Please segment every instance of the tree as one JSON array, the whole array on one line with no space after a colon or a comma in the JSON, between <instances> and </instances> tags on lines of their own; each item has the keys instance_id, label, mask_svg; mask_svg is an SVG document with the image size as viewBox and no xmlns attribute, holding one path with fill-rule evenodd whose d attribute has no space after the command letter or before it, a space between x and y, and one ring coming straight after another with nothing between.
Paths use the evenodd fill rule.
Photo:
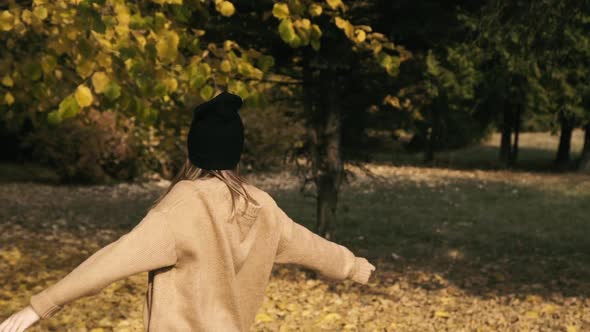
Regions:
<instances>
[{"instance_id":1,"label":"tree","mask_svg":"<svg viewBox=\"0 0 590 332\"><path fill-rule=\"evenodd\" d=\"M74 117L88 107L118 110L149 125L182 123L173 120L180 116L181 112L167 112L174 109L183 109L194 95L201 100L206 100L213 96L216 87L225 86L251 103L264 88L258 84L273 63L273 58L251 49L243 48L230 39L217 44L207 42L206 31L200 28L203 24L199 17L203 15L211 15L210 2L172 0L132 3L121 0L105 0L55 1L35 0L29 5L21 5L12 0L0 14L2 26L0 50L5 55L0 64L3 74L1 92L5 98L2 107L13 121L31 117L36 126L46 124L57 125L64 119ZM231 17L236 9L230 1L217 1L212 4L217 16Z\"/></svg>"},{"instance_id":2,"label":"tree","mask_svg":"<svg viewBox=\"0 0 590 332\"><path fill-rule=\"evenodd\" d=\"M350 6L339 0L330 0L325 2L315 1L291 1L274 3L273 15L279 22L277 29L283 42L291 46L299 61L295 64L300 74L305 122L309 134L307 144L311 166L311 179L317 186L317 217L316 232L322 235L328 235L329 226L334 222L339 190L344 172L341 147L343 105L340 98L346 93L344 75L358 66L364 58L372 58L391 76L397 75L401 63L409 57L409 53L402 47L395 45L382 34L374 31L369 25L353 25L354 20L361 18L354 14L363 11L363 4L351 3Z\"/></svg>"},{"instance_id":3,"label":"tree","mask_svg":"<svg viewBox=\"0 0 590 332\"><path fill-rule=\"evenodd\" d=\"M23 113L40 105L33 116L42 115L45 120L36 122L57 125L64 119L80 115L86 107L116 110L135 117L143 123L159 127L170 126L178 130L188 115L174 110L182 110L197 102L209 99L222 86L238 94L249 104L263 104L268 100L264 93L276 85L291 85L295 95L303 96L305 117L309 134L307 147L311 157L312 178L318 187L318 233L325 234L334 217L338 190L343 174L341 155L342 76L360 62L370 58L389 75L396 76L400 63L410 55L366 24L353 24L364 4L353 3L349 6L339 0L317 1L243 1L155 0L137 3L115 0L46 1L36 0L30 5L19 5L13 0L0 15L4 43L0 50L11 55L0 66L8 74L0 91L8 102L0 106L14 113L18 109ZM33 86L40 95L28 99ZM296 78L296 84L291 80L284 81L284 77ZM42 59L40 65L32 59Z\"/></svg>"}]
</instances>

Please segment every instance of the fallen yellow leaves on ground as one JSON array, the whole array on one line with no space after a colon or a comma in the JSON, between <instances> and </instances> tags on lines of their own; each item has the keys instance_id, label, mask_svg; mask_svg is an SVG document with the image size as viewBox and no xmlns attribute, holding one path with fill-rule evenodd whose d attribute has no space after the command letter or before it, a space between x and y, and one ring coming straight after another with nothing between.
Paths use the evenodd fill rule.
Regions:
<instances>
[{"instance_id":1,"label":"fallen yellow leaves on ground","mask_svg":"<svg viewBox=\"0 0 590 332\"><path fill-rule=\"evenodd\" d=\"M406 202L413 202L425 194L428 201L445 199L446 192L453 191L456 183L477 187L479 183L503 183L496 190L502 190L505 183L514 182L523 188L538 186L544 190L549 187L551 198L564 194L568 203L571 199L564 187L590 193L586 184L575 176L562 180L553 175L525 174L516 175L502 172L463 171L374 166L373 170L384 176L387 188L360 176L351 185L352 191L343 193L342 201L352 197L357 204L343 213L341 239L349 240L355 253L375 255L376 275L369 285L360 285L348 280L342 282L313 278L309 272L298 266L275 266L266 293L266 297L256 317L252 331L386 331L419 332L442 331L472 332L521 331L554 331L575 332L590 331L590 264L587 256L567 252L542 255L512 240L513 233L489 234L496 228L505 226L491 218L488 225L464 218L454 234L483 235L476 238L450 237L443 224L463 215L452 213L459 203L465 206L473 203L468 196L454 206L451 201L438 211L412 207L413 213L427 212L409 221L416 223L431 214L439 214L438 224L422 229L402 222L409 218L402 206L395 206L395 214L401 213L398 219L391 219L391 208L383 201L405 190L405 195L417 195ZM5 317L28 303L29 296L56 281L95 251L124 233L140 217L148 203L162 187L158 185L137 185L61 187L31 184L0 185L0 198L7 208L0 210L0 216L5 222L0 225L0 317ZM143 331L142 311L147 275L140 274L111 285L95 296L78 300L47 321L42 322L26 332L73 331L80 332ZM405 245L416 244L415 258L404 254L402 244L391 248L367 231L376 225L350 221L361 220L366 223L388 220L387 227L403 233L395 240L406 240ZM491 250L494 241L504 241L501 246L514 246L516 254L508 257L499 255L483 258L461 247L461 241L472 241L482 246L479 255ZM251 181L264 189L297 190L297 182L291 177L280 173L277 177L265 175ZM578 233L579 229L564 221L556 228L550 228L566 239ZM553 245L544 237L543 228L528 234L544 245ZM367 241L353 242L359 226ZM355 211L366 208L377 217ZM302 207L310 203L296 198ZM423 185L427 188L422 191L415 189ZM497 202L496 193L491 196Z\"/></svg>"}]
</instances>

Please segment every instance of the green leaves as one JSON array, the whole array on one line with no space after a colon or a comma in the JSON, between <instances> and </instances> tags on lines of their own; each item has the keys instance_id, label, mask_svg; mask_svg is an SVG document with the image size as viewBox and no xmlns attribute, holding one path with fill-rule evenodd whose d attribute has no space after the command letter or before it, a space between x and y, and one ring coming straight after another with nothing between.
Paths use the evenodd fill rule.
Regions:
<instances>
[{"instance_id":1,"label":"green leaves","mask_svg":"<svg viewBox=\"0 0 590 332\"><path fill-rule=\"evenodd\" d=\"M284 41L289 45L294 48L311 44L314 49L318 51L320 44L320 40L322 33L318 25L312 24L310 20L306 18L298 19L293 21L288 17L284 17L281 21L278 27L278 31L281 38Z\"/></svg>"},{"instance_id":2,"label":"green leaves","mask_svg":"<svg viewBox=\"0 0 590 332\"><path fill-rule=\"evenodd\" d=\"M42 69L45 74L49 74L50 73L54 70L57 65L57 61L56 57L50 54L47 54L43 56L42 55L41 62Z\"/></svg>"},{"instance_id":3,"label":"green leaves","mask_svg":"<svg viewBox=\"0 0 590 332\"><path fill-rule=\"evenodd\" d=\"M273 57L268 55L263 55L265 56L260 56L257 60L257 65L262 71L266 72L273 66L274 66L275 61Z\"/></svg>"},{"instance_id":4,"label":"green leaves","mask_svg":"<svg viewBox=\"0 0 590 332\"><path fill-rule=\"evenodd\" d=\"M204 100L209 100L212 96L214 92L214 90L210 85L206 85L201 88L199 93L200 97Z\"/></svg>"},{"instance_id":5,"label":"green leaves","mask_svg":"<svg viewBox=\"0 0 590 332\"><path fill-rule=\"evenodd\" d=\"M94 99L91 91L85 84L80 84L73 93L65 97L60 103L57 110L52 111L48 113L47 117L48 122L55 125L61 122L62 120L76 116L80 111L83 108L91 105Z\"/></svg>"},{"instance_id":6,"label":"green leaves","mask_svg":"<svg viewBox=\"0 0 590 332\"><path fill-rule=\"evenodd\" d=\"M157 120L159 111L150 105L140 105L138 112L138 114L139 118L143 120L146 124L150 125L154 123Z\"/></svg>"},{"instance_id":7,"label":"green leaves","mask_svg":"<svg viewBox=\"0 0 590 332\"><path fill-rule=\"evenodd\" d=\"M43 72L42 67L39 63L35 62L27 62L23 67L23 73L24 77L32 81L34 81L39 80L42 76Z\"/></svg>"},{"instance_id":8,"label":"green leaves","mask_svg":"<svg viewBox=\"0 0 590 332\"><path fill-rule=\"evenodd\" d=\"M228 84L228 90L238 95L243 99L247 99L250 95L250 93L247 86L243 81L237 80L231 80Z\"/></svg>"},{"instance_id":9,"label":"green leaves","mask_svg":"<svg viewBox=\"0 0 590 332\"><path fill-rule=\"evenodd\" d=\"M62 101L59 105L58 111L60 120L61 119L65 119L70 118L76 115L80 111L80 107L74 96L75 95L70 94L65 98Z\"/></svg>"},{"instance_id":10,"label":"green leaves","mask_svg":"<svg viewBox=\"0 0 590 332\"><path fill-rule=\"evenodd\" d=\"M105 87L103 93L108 99L112 101L118 98L121 94L121 88L116 82L112 81L110 81Z\"/></svg>"},{"instance_id":11,"label":"green leaves","mask_svg":"<svg viewBox=\"0 0 590 332\"><path fill-rule=\"evenodd\" d=\"M0 107L4 109L13 104L23 105L22 109L35 109L37 114L47 115L48 122L56 123L80 113L83 108L95 106L101 110L114 109L124 113L138 114L141 119L154 119L160 110L172 110L185 100L186 95L196 95L206 99L214 94L214 85L223 86L236 79L249 82L232 85L245 95L250 91L263 91L261 80L265 73L274 66L274 58L250 48L242 47L235 41L205 44L202 38L206 31L193 26L193 19L204 13L227 17L237 13L233 1L214 0L216 12L211 13L208 8L179 0L152 0L152 5L141 5L135 2L95 0L65 1L34 0L32 4L15 3L9 10L0 9L0 33L7 37L1 42L10 53L0 65ZM281 17L280 9L286 10L283 16L306 13L307 5L298 4L291 8L286 5L276 7ZM297 36L297 28L292 26L293 36ZM9 90L19 88L18 94ZM66 96L62 100L56 96Z\"/></svg>"},{"instance_id":12,"label":"green leaves","mask_svg":"<svg viewBox=\"0 0 590 332\"><path fill-rule=\"evenodd\" d=\"M211 74L211 67L207 63L202 62L196 63L191 64L188 68L188 79L190 88L194 90L201 88L209 78Z\"/></svg>"},{"instance_id":13,"label":"green leaves","mask_svg":"<svg viewBox=\"0 0 590 332\"><path fill-rule=\"evenodd\" d=\"M397 75L401 62L399 57L395 56L389 55L383 52L381 52L378 56L378 61L381 67L382 67L386 70L389 75L393 76Z\"/></svg>"},{"instance_id":14,"label":"green leaves","mask_svg":"<svg viewBox=\"0 0 590 332\"><path fill-rule=\"evenodd\" d=\"M440 61L431 49L425 59L426 72L427 92L431 98L438 97L444 95L451 108L455 107L465 101L475 98L475 88L479 81L480 76L471 57L469 57L466 49L462 49L446 48L446 54L440 56Z\"/></svg>"},{"instance_id":15,"label":"green leaves","mask_svg":"<svg viewBox=\"0 0 590 332\"><path fill-rule=\"evenodd\" d=\"M315 24L312 24L311 29L311 44L312 48L316 51L320 49L320 42L322 34L322 32L319 26Z\"/></svg>"},{"instance_id":16,"label":"green leaves","mask_svg":"<svg viewBox=\"0 0 590 332\"><path fill-rule=\"evenodd\" d=\"M237 66L237 69L238 73L242 75L247 77L251 75L252 73L253 66L250 64L246 62L242 61L240 61Z\"/></svg>"}]
</instances>

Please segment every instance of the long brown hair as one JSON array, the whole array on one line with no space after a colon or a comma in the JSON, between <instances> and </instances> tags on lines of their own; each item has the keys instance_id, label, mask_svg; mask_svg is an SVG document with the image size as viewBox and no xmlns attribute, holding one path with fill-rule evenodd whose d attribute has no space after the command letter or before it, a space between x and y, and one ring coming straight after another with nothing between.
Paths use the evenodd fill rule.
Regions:
<instances>
[{"instance_id":1,"label":"long brown hair","mask_svg":"<svg viewBox=\"0 0 590 332\"><path fill-rule=\"evenodd\" d=\"M208 170L197 167L187 157L181 168L172 180L166 191L159 197L155 201L150 208L150 209L156 206L170 191L175 184L182 180L195 180L201 178L207 178L216 177L225 183L230 190L232 201L232 209L228 220L230 221L235 217L236 211L236 202L241 195L247 203L245 204L252 204L259 205L257 201L249 194L244 186L247 182L239 175L239 162L235 169L225 170Z\"/></svg>"}]
</instances>

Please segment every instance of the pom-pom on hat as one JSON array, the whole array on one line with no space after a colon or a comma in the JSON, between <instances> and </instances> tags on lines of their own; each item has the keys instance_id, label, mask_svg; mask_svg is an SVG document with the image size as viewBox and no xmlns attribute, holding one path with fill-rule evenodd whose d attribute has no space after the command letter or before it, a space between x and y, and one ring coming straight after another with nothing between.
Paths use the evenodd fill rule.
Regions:
<instances>
[{"instance_id":1,"label":"pom-pom on hat","mask_svg":"<svg viewBox=\"0 0 590 332\"><path fill-rule=\"evenodd\" d=\"M240 160L244 142L244 127L240 116L238 112L243 103L242 98L237 95L224 91L213 98L197 106L193 111L193 119L187 136L188 158L194 165L203 169L214 170L234 169Z\"/></svg>"}]
</instances>

